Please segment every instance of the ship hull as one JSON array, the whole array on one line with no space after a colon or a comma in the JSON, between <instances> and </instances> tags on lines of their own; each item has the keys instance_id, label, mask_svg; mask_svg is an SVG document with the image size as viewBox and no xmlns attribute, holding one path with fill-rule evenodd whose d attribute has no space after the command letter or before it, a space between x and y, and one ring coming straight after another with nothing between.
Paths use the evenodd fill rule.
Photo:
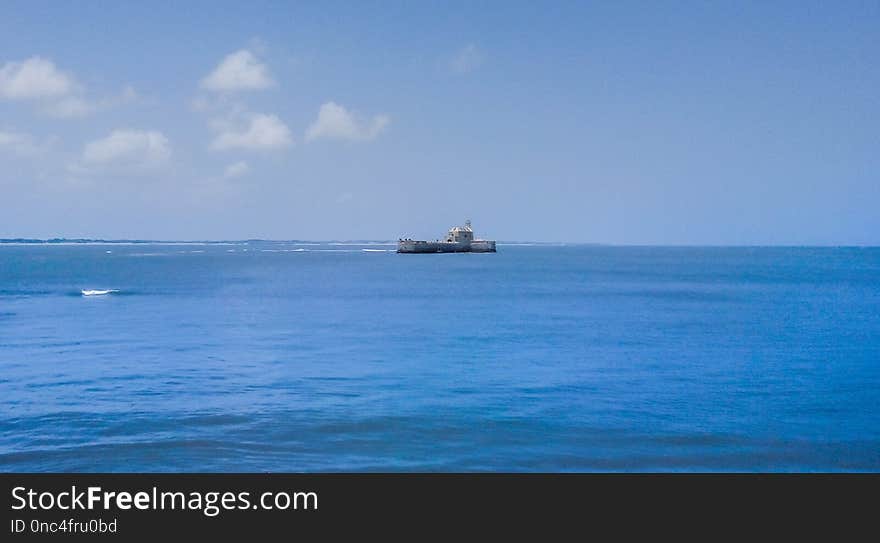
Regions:
<instances>
[{"instance_id":1,"label":"ship hull","mask_svg":"<svg viewBox=\"0 0 880 543\"><path fill-rule=\"evenodd\" d=\"M484 253L492 253L496 252L496 242L493 240L472 240L470 248L471 252Z\"/></svg>"},{"instance_id":2,"label":"ship hull","mask_svg":"<svg viewBox=\"0 0 880 543\"><path fill-rule=\"evenodd\" d=\"M475 240L470 243L438 241L408 240L399 240L397 252L407 254L459 253L470 252L478 252L482 253L495 252L495 242L486 240Z\"/></svg>"}]
</instances>

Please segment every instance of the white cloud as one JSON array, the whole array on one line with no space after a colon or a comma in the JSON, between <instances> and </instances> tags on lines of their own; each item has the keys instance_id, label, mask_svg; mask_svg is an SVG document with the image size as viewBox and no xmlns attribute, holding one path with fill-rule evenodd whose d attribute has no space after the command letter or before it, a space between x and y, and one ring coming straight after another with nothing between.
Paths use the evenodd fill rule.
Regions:
<instances>
[{"instance_id":1,"label":"white cloud","mask_svg":"<svg viewBox=\"0 0 880 543\"><path fill-rule=\"evenodd\" d=\"M250 170L249 165L244 161L240 161L235 163L231 164L225 169L224 176L226 178L234 178L243 176L247 174Z\"/></svg>"},{"instance_id":2,"label":"white cloud","mask_svg":"<svg viewBox=\"0 0 880 543\"><path fill-rule=\"evenodd\" d=\"M344 107L333 102L327 102L321 106L316 120L308 128L306 132L306 141L312 141L323 138L328 139L362 141L371 140L378 136L390 123L390 118L386 115L376 115L369 122L358 118Z\"/></svg>"},{"instance_id":3,"label":"white cloud","mask_svg":"<svg viewBox=\"0 0 880 543\"><path fill-rule=\"evenodd\" d=\"M264 89L275 84L266 65L258 60L249 50L243 49L226 56L214 70L214 71L201 81L201 87L213 91L227 91Z\"/></svg>"},{"instance_id":4,"label":"white cloud","mask_svg":"<svg viewBox=\"0 0 880 543\"><path fill-rule=\"evenodd\" d=\"M0 96L9 99L42 99L63 96L73 93L77 86L75 80L70 76L58 70L52 61L35 56L19 62L8 62L0 68Z\"/></svg>"},{"instance_id":5,"label":"white cloud","mask_svg":"<svg viewBox=\"0 0 880 543\"><path fill-rule=\"evenodd\" d=\"M28 134L15 132L0 131L0 152L6 151L18 156L32 156L39 153L43 148L36 144L33 137Z\"/></svg>"},{"instance_id":6,"label":"white cloud","mask_svg":"<svg viewBox=\"0 0 880 543\"><path fill-rule=\"evenodd\" d=\"M15 100L32 100L37 102L37 111L48 116L63 119L72 119L85 117L95 112L108 109L139 100L139 96L131 86L126 86L119 95L100 99L94 99L87 96L84 87L77 82L73 76L59 70L51 60L36 57L32 57L23 61L7 63L0 68L0 98Z\"/></svg>"},{"instance_id":7,"label":"white cloud","mask_svg":"<svg viewBox=\"0 0 880 543\"><path fill-rule=\"evenodd\" d=\"M449 61L449 68L451 72L459 75L463 75L472 72L481 66L484 62L486 57L484 52L473 44L468 44L457 52L455 56Z\"/></svg>"},{"instance_id":8,"label":"white cloud","mask_svg":"<svg viewBox=\"0 0 880 543\"><path fill-rule=\"evenodd\" d=\"M215 150L241 149L252 150L264 150L277 149L289 146L293 143L291 133L286 124L275 115L259 114L252 114L245 126L238 126L228 121L215 121L211 124L218 133L210 147Z\"/></svg>"},{"instance_id":9,"label":"white cloud","mask_svg":"<svg viewBox=\"0 0 880 543\"><path fill-rule=\"evenodd\" d=\"M114 130L107 137L90 142L85 146L81 161L85 168L110 166L114 165L135 168L147 168L159 165L167 161L171 154L171 149L169 141L161 132L155 131L127 130Z\"/></svg>"}]
</instances>

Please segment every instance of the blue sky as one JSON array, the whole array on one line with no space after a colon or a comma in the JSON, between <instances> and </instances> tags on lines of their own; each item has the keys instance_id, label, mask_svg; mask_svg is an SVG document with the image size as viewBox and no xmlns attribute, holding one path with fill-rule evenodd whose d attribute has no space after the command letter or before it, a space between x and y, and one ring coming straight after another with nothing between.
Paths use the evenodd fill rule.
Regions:
<instances>
[{"instance_id":1,"label":"blue sky","mask_svg":"<svg viewBox=\"0 0 880 543\"><path fill-rule=\"evenodd\" d=\"M395 239L399 236L434 236L469 217L479 234L499 239L645 244L880 244L880 2L470 2L75 3L5 2L0 9L0 237L78 237L176 239Z\"/></svg>"}]
</instances>

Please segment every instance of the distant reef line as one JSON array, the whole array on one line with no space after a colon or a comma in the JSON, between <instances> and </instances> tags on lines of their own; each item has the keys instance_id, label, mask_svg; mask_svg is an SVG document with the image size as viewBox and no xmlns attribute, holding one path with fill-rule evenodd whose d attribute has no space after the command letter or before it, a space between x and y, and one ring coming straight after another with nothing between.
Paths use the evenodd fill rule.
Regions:
<instances>
[{"instance_id":1,"label":"distant reef line","mask_svg":"<svg viewBox=\"0 0 880 543\"><path fill-rule=\"evenodd\" d=\"M396 240L328 240L324 241L291 239L291 240L250 239L236 240L165 240L143 239L111 239L89 238L51 238L47 239L29 238L0 238L0 244L115 244L187 244L222 244L271 243L362 243L366 244L373 243L394 243Z\"/></svg>"},{"instance_id":2,"label":"distant reef line","mask_svg":"<svg viewBox=\"0 0 880 543\"><path fill-rule=\"evenodd\" d=\"M309 244L326 244L395 244L399 240L368 240L364 239L342 240L310 240L292 239L288 240L270 239L208 240L165 240L143 239L112 239L90 238L0 238L0 244L13 244L17 245L30 244L36 245L59 244L200 244L207 245L214 244L219 245L228 244L268 243ZM510 240L511 241L497 241L501 245L567 245L572 243ZM602 245L597 243L573 243L576 245Z\"/></svg>"}]
</instances>

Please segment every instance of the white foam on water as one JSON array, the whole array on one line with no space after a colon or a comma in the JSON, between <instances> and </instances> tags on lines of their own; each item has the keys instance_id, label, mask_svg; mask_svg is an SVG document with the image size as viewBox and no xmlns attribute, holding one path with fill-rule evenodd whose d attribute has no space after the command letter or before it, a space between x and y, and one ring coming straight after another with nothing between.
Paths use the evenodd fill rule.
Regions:
<instances>
[{"instance_id":1,"label":"white foam on water","mask_svg":"<svg viewBox=\"0 0 880 543\"><path fill-rule=\"evenodd\" d=\"M369 246L393 246L397 243L379 242L325 242L323 243L315 243L315 245L343 246L348 246L355 247L368 245ZM306 245L304 242L302 245Z\"/></svg>"},{"instance_id":2,"label":"white foam on water","mask_svg":"<svg viewBox=\"0 0 880 543\"><path fill-rule=\"evenodd\" d=\"M361 251L368 252L394 252L394 250L388 249L371 249L365 248Z\"/></svg>"},{"instance_id":3,"label":"white foam on water","mask_svg":"<svg viewBox=\"0 0 880 543\"><path fill-rule=\"evenodd\" d=\"M118 292L120 291L117 289L82 289L81 292L83 296L91 296L106 295Z\"/></svg>"}]
</instances>

